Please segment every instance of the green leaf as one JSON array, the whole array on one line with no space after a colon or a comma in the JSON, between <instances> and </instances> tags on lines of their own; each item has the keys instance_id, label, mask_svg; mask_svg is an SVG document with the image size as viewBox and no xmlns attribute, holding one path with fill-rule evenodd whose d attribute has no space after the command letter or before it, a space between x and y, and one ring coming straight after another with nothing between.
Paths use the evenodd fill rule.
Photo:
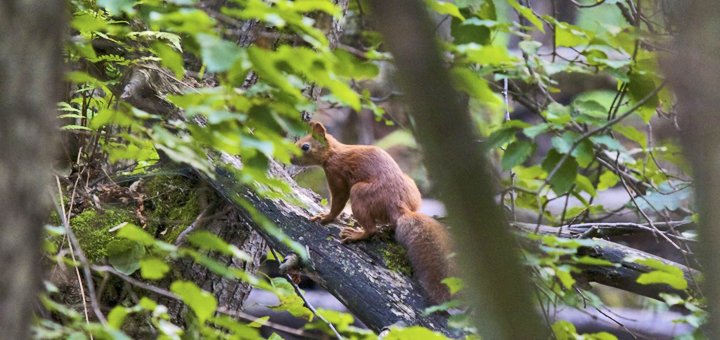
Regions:
<instances>
[{"instance_id":1,"label":"green leaf","mask_svg":"<svg viewBox=\"0 0 720 340\"><path fill-rule=\"evenodd\" d=\"M574 256L573 261L578 264L582 264L594 266L612 266L616 267L620 266L620 264L614 263L604 259L587 256L582 256L580 257L575 257Z\"/></svg>"},{"instance_id":2,"label":"green leaf","mask_svg":"<svg viewBox=\"0 0 720 340\"><path fill-rule=\"evenodd\" d=\"M177 11L172 11L165 14L150 16L153 26L158 27L156 30L166 30L179 33L185 33L189 35L193 35L200 33L214 34L215 20L202 10L194 9L182 9Z\"/></svg>"},{"instance_id":3,"label":"green leaf","mask_svg":"<svg viewBox=\"0 0 720 340\"><path fill-rule=\"evenodd\" d=\"M608 109L604 105L597 101L592 99L586 99L582 100L575 100L573 103L573 107L574 107L583 114L598 118L606 119Z\"/></svg>"},{"instance_id":4,"label":"green leaf","mask_svg":"<svg viewBox=\"0 0 720 340\"><path fill-rule=\"evenodd\" d=\"M141 38L157 42L157 41L162 40L167 41L168 45L173 47L177 51L182 52L181 39L179 35L173 33L156 31L141 31L137 32L131 32L126 35L134 39Z\"/></svg>"},{"instance_id":5,"label":"green leaf","mask_svg":"<svg viewBox=\"0 0 720 340\"><path fill-rule=\"evenodd\" d=\"M520 15L524 17L534 25L539 30L544 33L545 31L542 21L535 15L531 9L521 5L515 0L508 0L508 4L510 4Z\"/></svg>"},{"instance_id":6,"label":"green leaf","mask_svg":"<svg viewBox=\"0 0 720 340\"><path fill-rule=\"evenodd\" d=\"M554 103L549 104L546 111L543 112L548 121L555 124L559 125L563 125L571 121L570 108L558 103L552 102Z\"/></svg>"},{"instance_id":7,"label":"green leaf","mask_svg":"<svg viewBox=\"0 0 720 340\"><path fill-rule=\"evenodd\" d=\"M277 87L287 95L289 95L293 98L298 99L304 98L299 88L290 82L288 76L280 70L279 65L277 65L277 56L271 51L264 50L256 47L252 47L248 49L248 57L254 67L254 71L265 81Z\"/></svg>"},{"instance_id":8,"label":"green leaf","mask_svg":"<svg viewBox=\"0 0 720 340\"><path fill-rule=\"evenodd\" d=\"M364 61L359 59L350 53L341 49L335 49L332 53L337 60L333 62L333 69L340 75L356 79L370 79L376 77L379 73L379 66L369 61Z\"/></svg>"},{"instance_id":9,"label":"green leaf","mask_svg":"<svg viewBox=\"0 0 720 340\"><path fill-rule=\"evenodd\" d=\"M644 151L647 147L647 143L648 137L642 132L633 127L634 126L617 124L613 126L613 130L619 133L630 140L635 142L639 144Z\"/></svg>"},{"instance_id":10,"label":"green leaf","mask_svg":"<svg viewBox=\"0 0 720 340\"><path fill-rule=\"evenodd\" d=\"M279 300L279 304L271 307L273 310L286 311L296 317L304 318L310 321L313 319L314 315L305 305L304 301L296 294L291 284L284 278L280 277L272 278L272 285L278 288L279 294L277 296Z\"/></svg>"},{"instance_id":11,"label":"green leaf","mask_svg":"<svg viewBox=\"0 0 720 340\"><path fill-rule=\"evenodd\" d=\"M128 223L121 227L118 232L116 236L130 240L135 241L143 245L149 246L155 244L156 240L153 236L148 233L141 228L133 224Z\"/></svg>"},{"instance_id":12,"label":"green leaf","mask_svg":"<svg viewBox=\"0 0 720 340\"><path fill-rule=\"evenodd\" d=\"M682 298L675 294L663 293L659 293L659 296L670 306L678 305L686 303L685 299Z\"/></svg>"},{"instance_id":13,"label":"green leaf","mask_svg":"<svg viewBox=\"0 0 720 340\"><path fill-rule=\"evenodd\" d=\"M251 326L249 327L257 328L261 327L266 324L270 317L268 316L265 316L258 318L248 325Z\"/></svg>"},{"instance_id":14,"label":"green leaf","mask_svg":"<svg viewBox=\"0 0 720 340\"><path fill-rule=\"evenodd\" d=\"M71 23L71 27L81 32L86 32L103 31L107 29L110 25L102 16L88 13L83 13L78 15L73 16Z\"/></svg>"},{"instance_id":15,"label":"green leaf","mask_svg":"<svg viewBox=\"0 0 720 340\"><path fill-rule=\"evenodd\" d=\"M163 278L170 269L167 263L163 260L155 257L145 258L140 261L141 276L146 279L154 280L158 280Z\"/></svg>"},{"instance_id":16,"label":"green leaf","mask_svg":"<svg viewBox=\"0 0 720 340\"><path fill-rule=\"evenodd\" d=\"M155 301L151 299L146 297L142 297L138 304L140 306L144 309L150 311L154 311L158 306L158 305Z\"/></svg>"},{"instance_id":17,"label":"green leaf","mask_svg":"<svg viewBox=\"0 0 720 340\"><path fill-rule=\"evenodd\" d=\"M190 243L202 249L218 251L224 255L234 256L246 261L251 261L251 257L246 253L240 250L234 245L229 244L213 233L206 231L196 231L187 236L187 238Z\"/></svg>"},{"instance_id":18,"label":"green leaf","mask_svg":"<svg viewBox=\"0 0 720 340\"><path fill-rule=\"evenodd\" d=\"M559 21L555 21L555 33L556 45L558 46L577 47L575 46L586 45L590 43L590 39L586 31L581 28L564 22Z\"/></svg>"},{"instance_id":19,"label":"green leaf","mask_svg":"<svg viewBox=\"0 0 720 340\"><path fill-rule=\"evenodd\" d=\"M572 323L563 320L559 320L552 325L552 329L554 333L557 340L573 340L577 339L577 331L575 327Z\"/></svg>"},{"instance_id":20,"label":"green leaf","mask_svg":"<svg viewBox=\"0 0 720 340\"><path fill-rule=\"evenodd\" d=\"M121 14L124 12L130 14L134 13L133 5L134 6L136 2L135 0L97 0L97 4L102 7L106 9L111 15L116 16Z\"/></svg>"},{"instance_id":21,"label":"green leaf","mask_svg":"<svg viewBox=\"0 0 720 340\"><path fill-rule=\"evenodd\" d=\"M676 289L682 290L687 289L688 284L681 269L675 266L656 259L648 258L631 258L624 261L632 262L649 267L649 268L656 269L648 273L644 273L639 276L636 281L641 284L656 284L660 283L667 284Z\"/></svg>"},{"instance_id":22,"label":"green leaf","mask_svg":"<svg viewBox=\"0 0 720 340\"><path fill-rule=\"evenodd\" d=\"M186 281L176 281L171 285L170 290L180 298L194 312L201 324L202 324L215 313L217 306L217 301L213 295L201 289L192 282Z\"/></svg>"},{"instance_id":23,"label":"green leaf","mask_svg":"<svg viewBox=\"0 0 720 340\"><path fill-rule=\"evenodd\" d=\"M317 313L330 323L334 325L338 332L343 333L354 330L352 325L354 321L352 314L326 309L318 308ZM306 329L319 329L329 335L335 335L329 328L326 323L318 318L311 323L305 326Z\"/></svg>"},{"instance_id":24,"label":"green leaf","mask_svg":"<svg viewBox=\"0 0 720 340\"><path fill-rule=\"evenodd\" d=\"M644 273L639 276L636 281L641 284L660 284L660 283L669 285L674 288L682 290L687 289L687 282L684 277L680 276L674 274L661 271L653 271L649 273Z\"/></svg>"},{"instance_id":25,"label":"green leaf","mask_svg":"<svg viewBox=\"0 0 720 340\"><path fill-rule=\"evenodd\" d=\"M457 46L458 51L466 56L467 61L476 63L480 65L497 66L508 65L517 62L517 58L510 55L506 47L502 46L486 46L473 43Z\"/></svg>"},{"instance_id":26,"label":"green leaf","mask_svg":"<svg viewBox=\"0 0 720 340\"><path fill-rule=\"evenodd\" d=\"M413 326L405 328L391 328L390 332L382 339L389 340L404 340L411 339L434 340L445 340L449 338L437 332L431 330L424 327L418 326Z\"/></svg>"},{"instance_id":27,"label":"green leaf","mask_svg":"<svg viewBox=\"0 0 720 340\"><path fill-rule=\"evenodd\" d=\"M600 176L598 185L597 189L601 191L606 190L613 187L618 183L619 179L619 177L614 173L610 171L604 171Z\"/></svg>"},{"instance_id":28,"label":"green leaf","mask_svg":"<svg viewBox=\"0 0 720 340\"><path fill-rule=\"evenodd\" d=\"M550 185L557 194L562 194L567 192L575 183L577 175L578 164L574 157L568 157L560 166L554 175L550 180ZM546 157L542 164L543 169L550 174L562 158L564 156L554 150L551 150Z\"/></svg>"},{"instance_id":29,"label":"green leaf","mask_svg":"<svg viewBox=\"0 0 720 340\"><path fill-rule=\"evenodd\" d=\"M209 34L200 33L195 35L195 38L201 48L201 54L203 61L209 72L214 72L214 73L227 71L236 61L244 58L245 56L244 50L242 49L234 43Z\"/></svg>"},{"instance_id":30,"label":"green leaf","mask_svg":"<svg viewBox=\"0 0 720 340\"><path fill-rule=\"evenodd\" d=\"M342 10L336 5L331 2L327 1L319 0L295 0L297 1L290 2L286 5L293 9L294 11L306 13L310 12L321 11L325 12L339 19L343 14Z\"/></svg>"},{"instance_id":31,"label":"green leaf","mask_svg":"<svg viewBox=\"0 0 720 340\"><path fill-rule=\"evenodd\" d=\"M522 51L530 55L534 55L537 54L539 49L542 45L540 42L532 40L524 40L520 42L519 42L518 46L520 47Z\"/></svg>"},{"instance_id":32,"label":"green leaf","mask_svg":"<svg viewBox=\"0 0 720 340\"><path fill-rule=\"evenodd\" d=\"M495 131L490 135L484 143L483 148L486 150L491 150L504 145L512 141L515 137L516 129L512 128L502 128Z\"/></svg>"},{"instance_id":33,"label":"green leaf","mask_svg":"<svg viewBox=\"0 0 720 340\"><path fill-rule=\"evenodd\" d=\"M65 125L60 128L65 131L76 130L88 131L92 131L93 130L85 126L77 125Z\"/></svg>"},{"instance_id":34,"label":"green leaf","mask_svg":"<svg viewBox=\"0 0 720 340\"><path fill-rule=\"evenodd\" d=\"M523 129L523 133L528 137L533 139L537 136L548 131L549 130L551 125L547 123L542 123Z\"/></svg>"},{"instance_id":35,"label":"green leaf","mask_svg":"<svg viewBox=\"0 0 720 340\"><path fill-rule=\"evenodd\" d=\"M453 18L451 22L451 33L455 44L458 45L471 43L475 43L485 45L489 44L491 41L491 29L484 25L477 25L479 20L475 17L465 20L461 20L457 18ZM470 10L463 8L465 9L459 10L464 17L468 17L474 14ZM489 3L494 12L494 6L492 6L492 2L485 2L484 6Z\"/></svg>"},{"instance_id":36,"label":"green leaf","mask_svg":"<svg viewBox=\"0 0 720 340\"><path fill-rule=\"evenodd\" d=\"M501 164L502 164L502 169L506 171L511 169L515 166L523 163L533 152L535 148L535 144L529 141L525 140L516 140L516 141L508 145L503 156Z\"/></svg>"},{"instance_id":37,"label":"green leaf","mask_svg":"<svg viewBox=\"0 0 720 340\"><path fill-rule=\"evenodd\" d=\"M486 80L467 68L454 67L450 70L453 77L453 83L458 89L462 90L472 97L477 99L482 103L494 107L499 107L503 104L501 98L494 92L490 88Z\"/></svg>"},{"instance_id":38,"label":"green leaf","mask_svg":"<svg viewBox=\"0 0 720 340\"><path fill-rule=\"evenodd\" d=\"M577 174L576 180L576 184L578 188L586 192L592 196L592 197L596 197L597 193L593 185L589 179L587 177L580 174Z\"/></svg>"},{"instance_id":39,"label":"green leaf","mask_svg":"<svg viewBox=\"0 0 720 340\"><path fill-rule=\"evenodd\" d=\"M107 246L108 262L117 270L127 275L130 275L140 268L140 261L144 256L146 252L144 247L137 242L126 239L116 239L109 242Z\"/></svg>"},{"instance_id":40,"label":"green leaf","mask_svg":"<svg viewBox=\"0 0 720 340\"><path fill-rule=\"evenodd\" d=\"M560 281L566 289L571 289L575 283L575 279L572 277L571 273L572 267L567 265L563 265L561 266L555 267L555 275Z\"/></svg>"},{"instance_id":41,"label":"green leaf","mask_svg":"<svg viewBox=\"0 0 720 340\"><path fill-rule=\"evenodd\" d=\"M656 87L655 82L651 76L634 72L629 75L630 81L628 85L629 96L636 102L639 102L644 99L657 88ZM655 112L655 110L659 104L659 99L657 94L655 94L646 100L638 112L645 123L649 123L650 119Z\"/></svg>"},{"instance_id":42,"label":"green leaf","mask_svg":"<svg viewBox=\"0 0 720 340\"><path fill-rule=\"evenodd\" d=\"M459 9L453 3L449 2L440 1L434 0L428 0L427 2L430 8L440 14L449 15L461 20L465 20L465 17L461 14Z\"/></svg>"},{"instance_id":43,"label":"green leaf","mask_svg":"<svg viewBox=\"0 0 720 340\"><path fill-rule=\"evenodd\" d=\"M573 136L569 133L566 132L563 136L556 136L551 139L551 143L554 149L561 154L565 154L569 152L572 146L573 142Z\"/></svg>"},{"instance_id":44,"label":"green leaf","mask_svg":"<svg viewBox=\"0 0 720 340\"><path fill-rule=\"evenodd\" d=\"M448 278L444 278L441 282L447 286L452 296L464 288L464 282L462 279L455 277L446 277Z\"/></svg>"},{"instance_id":45,"label":"green leaf","mask_svg":"<svg viewBox=\"0 0 720 340\"><path fill-rule=\"evenodd\" d=\"M578 145L572 153L572 156L576 158L579 166L584 167L588 167L590 163L594 160L595 156L595 152L593 148L593 144L588 140L582 140Z\"/></svg>"},{"instance_id":46,"label":"green leaf","mask_svg":"<svg viewBox=\"0 0 720 340\"><path fill-rule=\"evenodd\" d=\"M119 330L122 326L126 317L129 313L128 309L123 306L118 305L111 310L107 317L108 325L112 328Z\"/></svg>"},{"instance_id":47,"label":"green leaf","mask_svg":"<svg viewBox=\"0 0 720 340\"><path fill-rule=\"evenodd\" d=\"M592 136L589 138L593 143L603 145L610 151L621 151L625 149L620 142L616 139L608 135L600 135L598 136Z\"/></svg>"},{"instance_id":48,"label":"green leaf","mask_svg":"<svg viewBox=\"0 0 720 340\"><path fill-rule=\"evenodd\" d=\"M184 65L183 56L174 49L166 44L158 42L154 42L152 45L152 49L157 56L161 58L161 65L171 70L175 75L177 77L181 79L184 75L185 70Z\"/></svg>"}]
</instances>

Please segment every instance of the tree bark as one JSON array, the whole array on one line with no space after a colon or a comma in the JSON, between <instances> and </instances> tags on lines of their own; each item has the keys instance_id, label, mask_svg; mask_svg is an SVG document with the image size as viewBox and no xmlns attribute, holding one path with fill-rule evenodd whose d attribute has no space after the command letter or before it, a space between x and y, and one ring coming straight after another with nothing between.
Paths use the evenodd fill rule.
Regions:
<instances>
[{"instance_id":1,"label":"tree bark","mask_svg":"<svg viewBox=\"0 0 720 340\"><path fill-rule=\"evenodd\" d=\"M495 203L489 168L482 155L473 126L473 122L459 96L453 88L449 73L444 67L430 19L421 1L393 1L373 0L373 11L387 47L394 57L399 79L405 90L407 103L415 119L418 140L425 152L425 164L441 193L441 199L446 205L458 256L460 275L466 279L468 300L475 309L475 322L481 335L490 339L522 339L545 338L548 331L540 326L540 320L533 307L527 276L522 270L517 251L501 211ZM522 320L523 324L520 328L517 320Z\"/></svg>"},{"instance_id":2,"label":"tree bark","mask_svg":"<svg viewBox=\"0 0 720 340\"><path fill-rule=\"evenodd\" d=\"M63 25L64 2L57 0L8 0L0 3L0 61L0 147L0 233L0 267L3 274L0 280L0 329L4 338L21 339L29 337L29 327L37 291L40 286L40 267L42 232L42 224L47 215L50 200L51 168L55 148L57 131L55 109L60 94L61 48Z\"/></svg>"},{"instance_id":3,"label":"tree bark","mask_svg":"<svg viewBox=\"0 0 720 340\"><path fill-rule=\"evenodd\" d=\"M582 282L594 282L658 300L663 301L659 294L664 293L675 294L682 297L693 296L697 297L701 294L698 284L701 275L699 271L681 264L656 256L652 254L616 243L601 239L594 239L594 246L582 246L577 249L577 254L607 261L614 264L614 266L595 265L580 265L576 267L582 272L574 274ZM675 289L665 284L640 284L636 282L640 275L653 271L655 269L637 263L631 259L652 259L679 268L688 283L688 290ZM536 232L542 235L553 235L568 238L576 238L583 237L587 231L580 233L585 228L579 228L574 231L572 226L566 226L561 228L545 226L538 227L534 224L520 223L511 223L511 226L525 233L532 233ZM522 237L521 242L527 251L540 253L537 242L531 239ZM618 224L618 230L622 225L629 227L635 224Z\"/></svg>"},{"instance_id":4,"label":"tree bark","mask_svg":"<svg viewBox=\"0 0 720 340\"><path fill-rule=\"evenodd\" d=\"M698 0L678 3L670 15L680 33L674 41L674 53L672 57L667 58L663 64L671 85L677 94L679 114L681 126L681 141L694 173L696 202L699 215L699 248L698 253L705 272L704 289L710 314L708 322L708 338L720 338L720 261L717 261L717 252L720 247L720 229L715 224L720 218L720 137L718 130L720 123L720 115L717 111L720 106L720 97L717 93L717 83L720 78L720 60L717 53L720 48L720 40L716 39L720 31L720 24L717 19L720 14L720 2L712 0Z\"/></svg>"}]
</instances>

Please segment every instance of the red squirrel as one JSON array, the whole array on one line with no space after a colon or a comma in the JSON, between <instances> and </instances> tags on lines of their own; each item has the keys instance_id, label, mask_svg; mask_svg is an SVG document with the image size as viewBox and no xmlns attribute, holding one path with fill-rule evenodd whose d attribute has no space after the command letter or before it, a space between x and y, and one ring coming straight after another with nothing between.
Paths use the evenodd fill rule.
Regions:
<instances>
[{"instance_id":1,"label":"red squirrel","mask_svg":"<svg viewBox=\"0 0 720 340\"><path fill-rule=\"evenodd\" d=\"M329 212L316 215L310 219L325 224L334 221L344 208L349 198L354 218L359 222L360 228L344 227L339 234L343 243L368 239L377 231L377 225L389 224L395 231L395 238L406 250L416 276L429 300L434 303L440 303L449 299L450 293L441 280L453 272L453 264L449 258L452 247L449 235L444 226L432 218L417 211L421 203L421 195L414 181L403 172L391 156L379 147L362 145L347 145L341 143L328 133L323 125L317 122L310 122L311 133L297 141L297 145L303 154L292 159L293 164L303 166L322 166L325 172L331 195Z\"/></svg>"}]
</instances>

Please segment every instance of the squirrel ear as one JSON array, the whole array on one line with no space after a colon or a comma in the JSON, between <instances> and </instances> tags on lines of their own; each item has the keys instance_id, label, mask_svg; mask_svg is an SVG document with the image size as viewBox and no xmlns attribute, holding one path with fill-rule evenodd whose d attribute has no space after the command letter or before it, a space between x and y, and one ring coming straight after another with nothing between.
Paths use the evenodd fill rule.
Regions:
<instances>
[{"instance_id":1,"label":"squirrel ear","mask_svg":"<svg viewBox=\"0 0 720 340\"><path fill-rule=\"evenodd\" d=\"M326 133L327 133L325 128L321 123L312 121L314 122L310 122L310 126L312 131L311 133L314 139L322 142L326 140Z\"/></svg>"}]
</instances>

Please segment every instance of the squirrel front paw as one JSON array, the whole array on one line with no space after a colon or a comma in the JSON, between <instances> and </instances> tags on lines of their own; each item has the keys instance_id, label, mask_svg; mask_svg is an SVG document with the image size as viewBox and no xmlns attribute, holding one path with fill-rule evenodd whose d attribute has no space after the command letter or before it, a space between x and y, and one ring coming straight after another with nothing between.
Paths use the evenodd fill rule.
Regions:
<instances>
[{"instance_id":1,"label":"squirrel front paw","mask_svg":"<svg viewBox=\"0 0 720 340\"><path fill-rule=\"evenodd\" d=\"M335 219L330 217L328 213L320 213L310 218L311 221L316 222L314 221L319 221L319 223L323 224L323 225L331 222Z\"/></svg>"}]
</instances>

